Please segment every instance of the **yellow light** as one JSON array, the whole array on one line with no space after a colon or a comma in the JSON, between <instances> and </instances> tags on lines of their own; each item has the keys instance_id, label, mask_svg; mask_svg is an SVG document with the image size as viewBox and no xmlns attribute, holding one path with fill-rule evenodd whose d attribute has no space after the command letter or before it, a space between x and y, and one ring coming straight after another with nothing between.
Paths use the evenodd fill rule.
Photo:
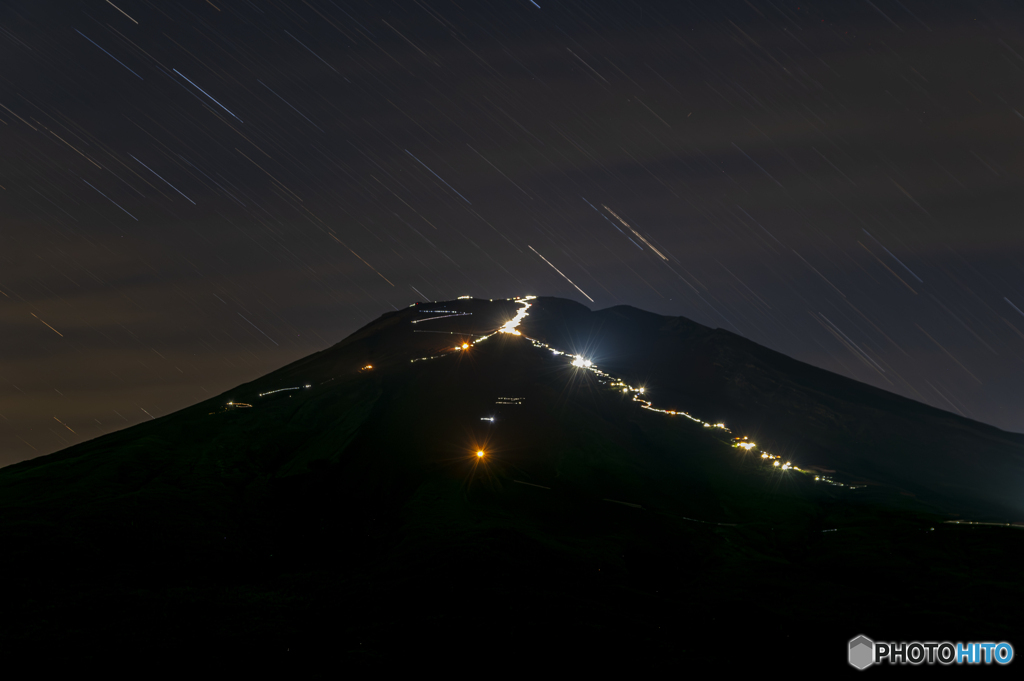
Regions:
<instances>
[{"instance_id":1,"label":"yellow light","mask_svg":"<svg viewBox=\"0 0 1024 681\"><path fill-rule=\"evenodd\" d=\"M465 350L469 348L469 344L467 343L463 343L461 347L462 347L463 350Z\"/></svg>"},{"instance_id":2,"label":"yellow light","mask_svg":"<svg viewBox=\"0 0 1024 681\"><path fill-rule=\"evenodd\" d=\"M484 456L484 452L481 450L479 450L476 454L478 458L482 458Z\"/></svg>"}]
</instances>

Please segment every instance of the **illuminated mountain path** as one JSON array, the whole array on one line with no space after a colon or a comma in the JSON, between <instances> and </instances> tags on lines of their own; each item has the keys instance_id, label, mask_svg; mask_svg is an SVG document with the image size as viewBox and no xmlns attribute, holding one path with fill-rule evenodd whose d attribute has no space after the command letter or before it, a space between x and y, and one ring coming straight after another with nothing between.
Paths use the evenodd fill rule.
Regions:
<instances>
[{"instance_id":1,"label":"illuminated mountain path","mask_svg":"<svg viewBox=\"0 0 1024 681\"><path fill-rule=\"evenodd\" d=\"M646 388L631 386L624 381L601 370L590 360L578 354L574 354L559 350L541 341L524 335L518 328L525 318L536 295L510 299L521 306L516 315L495 331L436 355L410 360L412 362L443 357L462 352L499 334L520 336L530 341L534 347L547 350L555 355L570 357L572 367L591 372L612 388L621 389L622 393L630 394L632 401L637 402L643 409L673 417L682 416L705 427L731 433L724 423L712 423L701 420L684 411L656 408L651 401L642 398ZM792 470L809 475L813 472L794 467L791 462L782 463L780 457L765 451L760 451L761 459L782 471ZM736 437L729 441L722 440L733 447L744 449L748 452L756 447L756 443L748 441L746 437ZM839 487L849 487L822 475L815 475L815 480ZM431 318L412 320L414 324L445 317L429 317Z\"/></svg>"}]
</instances>

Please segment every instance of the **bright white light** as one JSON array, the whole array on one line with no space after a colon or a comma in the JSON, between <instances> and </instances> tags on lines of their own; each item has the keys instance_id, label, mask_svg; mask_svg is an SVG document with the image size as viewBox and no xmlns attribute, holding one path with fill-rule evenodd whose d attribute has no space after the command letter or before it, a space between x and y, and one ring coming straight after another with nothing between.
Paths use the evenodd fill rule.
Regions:
<instances>
[{"instance_id":1,"label":"bright white light","mask_svg":"<svg viewBox=\"0 0 1024 681\"><path fill-rule=\"evenodd\" d=\"M579 355L575 355L571 365L578 367L589 368L592 366L592 362L590 360L586 359Z\"/></svg>"},{"instance_id":2,"label":"bright white light","mask_svg":"<svg viewBox=\"0 0 1024 681\"><path fill-rule=\"evenodd\" d=\"M527 311L531 304L526 301L536 298L534 296L527 296L522 299L515 301L523 306L512 320L505 323L497 332L515 335L522 335L517 329L518 325L522 322L523 318L528 315Z\"/></svg>"}]
</instances>

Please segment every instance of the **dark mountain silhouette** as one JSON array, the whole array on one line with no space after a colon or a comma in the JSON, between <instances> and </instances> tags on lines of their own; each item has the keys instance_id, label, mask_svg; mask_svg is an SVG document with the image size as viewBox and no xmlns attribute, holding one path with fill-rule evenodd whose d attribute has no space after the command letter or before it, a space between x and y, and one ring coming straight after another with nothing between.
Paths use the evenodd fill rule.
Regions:
<instances>
[{"instance_id":1,"label":"dark mountain silhouette","mask_svg":"<svg viewBox=\"0 0 1024 681\"><path fill-rule=\"evenodd\" d=\"M794 662L846 667L846 641L861 633L880 640L1013 640L1023 595L1024 532L1008 526L951 524L954 519L1008 523L1024 518L1024 439L798 362L727 332L622 306L594 312L569 300L534 299L515 333L493 333L527 307L527 301L459 300L417 305L381 317L333 347L174 414L0 470L0 535L7 584L0 648L6 655L78 662L131 658L159 668L215 661L229 671L326 672L355 666L563 661L583 668L619 658L634 665L726 663L757 667L788 649ZM572 366L572 354L594 361L596 367ZM748 450L732 445L743 436L758 444Z\"/></svg>"}]
</instances>

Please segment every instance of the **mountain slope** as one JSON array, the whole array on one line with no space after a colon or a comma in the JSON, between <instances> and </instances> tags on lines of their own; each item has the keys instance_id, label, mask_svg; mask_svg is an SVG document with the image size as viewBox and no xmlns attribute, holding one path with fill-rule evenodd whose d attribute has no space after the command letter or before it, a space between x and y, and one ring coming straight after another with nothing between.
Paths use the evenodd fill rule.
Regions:
<instances>
[{"instance_id":1,"label":"mountain slope","mask_svg":"<svg viewBox=\"0 0 1024 681\"><path fill-rule=\"evenodd\" d=\"M337 665L397 663L402 652L470 659L485 654L540 661L548 654L684 661L739 636L756 650L766 631L822 644L821 660L843 666L842 647L854 635L1002 640L1016 627L1012 604L1023 604L1020 539L1015 528L944 525L951 513L984 512L1005 521L1020 504L956 457L969 444L1012 491L1019 472L1022 439L803 365L724 332L626 307L594 312L565 300L526 301L451 300L387 314L340 343L209 401L76 447L0 470L0 538L8 559L10 613L0 634L5 655L57 649L70 659L103 659L105 640L149 657L186 659L215 654L232 666L266 671L275 661L319 671ZM743 424L798 465L836 469L834 486L731 445ZM655 406L729 423L735 433L643 407L647 398ZM572 364L574 353L592 357L604 372ZM941 430L922 449L909 449L925 429ZM515 318L523 335L493 332ZM958 594L936 603L935 592Z\"/></svg>"},{"instance_id":2,"label":"mountain slope","mask_svg":"<svg viewBox=\"0 0 1024 681\"><path fill-rule=\"evenodd\" d=\"M712 421L723 420L735 431L807 465L815 465L874 488L893 488L946 508L989 519L1024 520L1024 437L940 410L799 362L721 329L713 330L682 318L667 318L624 306L593 312L570 301L542 301L523 325L524 333L558 346L589 351L603 368L648 386L648 394L665 408L686 410Z\"/></svg>"}]
</instances>

